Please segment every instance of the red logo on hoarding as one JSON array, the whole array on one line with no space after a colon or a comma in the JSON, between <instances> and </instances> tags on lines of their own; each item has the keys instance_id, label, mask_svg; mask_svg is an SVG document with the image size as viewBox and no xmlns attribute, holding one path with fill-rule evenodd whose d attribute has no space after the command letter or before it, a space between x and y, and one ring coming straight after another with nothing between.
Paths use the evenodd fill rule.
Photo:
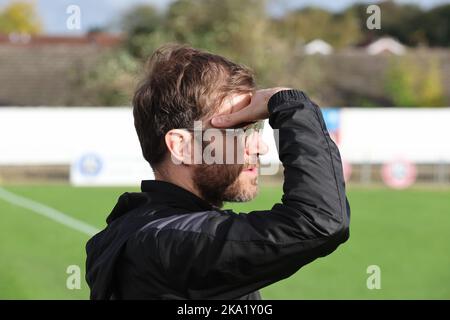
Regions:
<instances>
[{"instance_id":1,"label":"red logo on hoarding","mask_svg":"<svg viewBox=\"0 0 450 320\"><path fill-rule=\"evenodd\" d=\"M400 189L406 188L410 186L415 182L417 174L417 170L415 165L411 162L407 160L403 159L400 159L384 164L382 168L382 177L385 184L393 188Z\"/></svg>"}]
</instances>

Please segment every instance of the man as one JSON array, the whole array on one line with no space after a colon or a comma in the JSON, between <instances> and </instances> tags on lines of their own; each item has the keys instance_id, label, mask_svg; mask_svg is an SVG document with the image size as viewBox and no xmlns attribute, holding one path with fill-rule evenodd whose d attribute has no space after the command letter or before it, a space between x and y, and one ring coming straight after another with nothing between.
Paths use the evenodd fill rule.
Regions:
<instances>
[{"instance_id":1,"label":"man","mask_svg":"<svg viewBox=\"0 0 450 320\"><path fill-rule=\"evenodd\" d=\"M292 275L303 266L332 252L349 237L349 220L350 210L346 197L341 161L338 149L329 136L319 108L301 91L284 88L256 90L253 76L249 70L222 57L185 46L169 45L156 50L149 62L149 72L137 90L133 100L135 125L145 159L149 162L155 174L155 181L141 181L142 192L122 194L107 220L108 226L87 243L87 281L90 287L92 299L260 299L259 289ZM282 201L265 210L238 214L221 208L223 201L249 201L255 197L258 189L258 156L268 149L255 130L257 122L267 118L274 131L279 129L279 157L285 169ZM204 139L208 130L213 130L215 139ZM195 161L199 153L203 159ZM237 134L229 138L230 131Z\"/></svg>"}]
</instances>

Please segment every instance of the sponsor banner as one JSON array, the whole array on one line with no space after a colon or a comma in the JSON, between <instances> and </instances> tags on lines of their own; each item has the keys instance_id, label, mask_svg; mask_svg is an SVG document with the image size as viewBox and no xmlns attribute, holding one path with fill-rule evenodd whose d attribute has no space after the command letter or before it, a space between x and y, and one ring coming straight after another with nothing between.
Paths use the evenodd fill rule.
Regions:
<instances>
[{"instance_id":1,"label":"sponsor banner","mask_svg":"<svg viewBox=\"0 0 450 320\"><path fill-rule=\"evenodd\" d=\"M140 186L141 180L155 179L150 166L145 160L132 157L127 157L115 155L102 154L94 152L86 152L75 158L71 165L70 176L70 183L75 186Z\"/></svg>"}]
</instances>

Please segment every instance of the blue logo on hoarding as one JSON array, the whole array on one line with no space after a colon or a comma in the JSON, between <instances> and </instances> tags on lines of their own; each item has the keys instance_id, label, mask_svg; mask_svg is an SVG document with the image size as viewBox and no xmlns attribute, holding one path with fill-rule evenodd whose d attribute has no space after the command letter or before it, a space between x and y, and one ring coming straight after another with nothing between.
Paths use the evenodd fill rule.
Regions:
<instances>
[{"instance_id":1,"label":"blue logo on hoarding","mask_svg":"<svg viewBox=\"0 0 450 320\"><path fill-rule=\"evenodd\" d=\"M81 157L78 162L78 169L81 174L87 176L95 176L99 174L103 166L103 163L101 159L98 155L91 153L90 154L86 154Z\"/></svg>"},{"instance_id":2,"label":"blue logo on hoarding","mask_svg":"<svg viewBox=\"0 0 450 320\"><path fill-rule=\"evenodd\" d=\"M327 108L325 109L321 109L325 122L328 131L333 132L338 131L340 127L340 109L336 108Z\"/></svg>"}]
</instances>

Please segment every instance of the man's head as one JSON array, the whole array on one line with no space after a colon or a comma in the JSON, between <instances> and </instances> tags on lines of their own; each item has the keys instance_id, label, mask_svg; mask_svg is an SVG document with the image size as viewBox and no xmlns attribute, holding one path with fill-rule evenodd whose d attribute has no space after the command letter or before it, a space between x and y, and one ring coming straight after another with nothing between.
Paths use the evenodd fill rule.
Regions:
<instances>
[{"instance_id":1,"label":"man's head","mask_svg":"<svg viewBox=\"0 0 450 320\"><path fill-rule=\"evenodd\" d=\"M192 131L195 122L201 124L203 131L212 127L210 120L214 115L231 113L244 107L250 102L251 95L255 90L255 83L251 71L245 67L234 63L223 57L185 46L177 45L167 45L156 50L149 60L147 74L135 93L133 101L135 125L145 159L151 164L156 176L182 185L216 206L221 206L223 201L248 201L257 194L257 157L264 152L265 146L260 143L259 138L228 137L223 130L219 137L214 130L211 138L202 140L206 134ZM223 152L224 157L233 153L232 161L204 161L205 151L209 150L215 158ZM200 149L200 162L194 159Z\"/></svg>"}]
</instances>

